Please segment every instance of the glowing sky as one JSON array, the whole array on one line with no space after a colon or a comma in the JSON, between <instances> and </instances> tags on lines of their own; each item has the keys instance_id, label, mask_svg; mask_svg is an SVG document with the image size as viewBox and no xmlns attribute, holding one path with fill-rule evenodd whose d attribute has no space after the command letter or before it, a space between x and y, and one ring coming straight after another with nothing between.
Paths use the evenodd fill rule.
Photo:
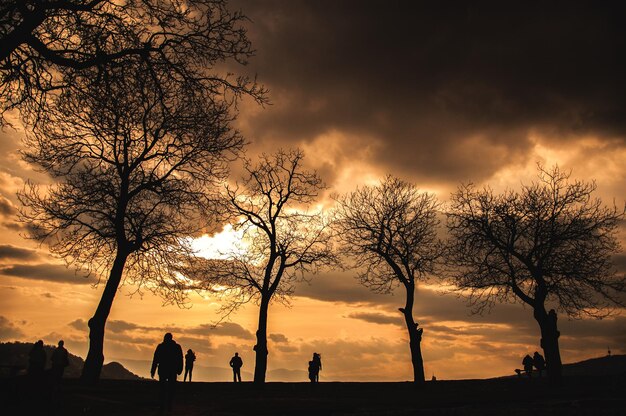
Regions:
<instances>
[{"instance_id":1,"label":"glowing sky","mask_svg":"<svg viewBox=\"0 0 626 416\"><path fill-rule=\"evenodd\" d=\"M597 180L598 194L605 202L622 205L626 197L626 107L625 28L619 20L623 13L606 4L566 2L559 4L488 2L444 6L437 2L394 2L262 0L233 2L250 17L249 33L257 53L247 69L269 88L272 104L264 108L243 102L237 125L249 141L248 156L280 147L299 147L305 151L307 166L317 169L329 187L318 203L331 208L330 192L347 192L364 183L371 183L389 173L416 183L420 189L434 191L443 202L460 182L472 181L499 190L532 180L537 162L573 170L573 177ZM386 296L372 293L358 285L353 272L328 270L297 286L290 307L275 303L270 309L269 380L305 380L306 365L314 350L323 354L322 380L409 380L412 374L407 339L398 307L403 305L402 292ZM21 238L22 226L16 222L17 192L28 178L40 183L48 180L20 161L18 153L22 130L0 131L0 341L42 339L51 345L62 337L71 353L86 355L86 322L94 311L103 287L74 274L31 241ZM217 321L217 300L193 295L187 309L163 305L161 300L126 285L117 296L109 320L105 342L106 361L117 360L146 377L153 349L168 329L184 347L197 351L197 379L228 379L227 362L236 350L244 359L244 380L252 377L256 305L250 305L212 329L211 324ZM478 317L434 280L418 289L414 316L424 328L423 352L427 377L450 378L476 378L510 374L526 353L538 350L539 332L530 310L519 305L498 305L488 314ZM619 311L603 321L560 319L562 357L567 362L605 354L608 346L616 353L626 353L626 313ZM205 237L197 244L213 254L234 238L228 227L216 238ZM617 267L626 271L626 255L616 256ZM620 238L626 241L626 226L622 226Z\"/></svg>"}]
</instances>

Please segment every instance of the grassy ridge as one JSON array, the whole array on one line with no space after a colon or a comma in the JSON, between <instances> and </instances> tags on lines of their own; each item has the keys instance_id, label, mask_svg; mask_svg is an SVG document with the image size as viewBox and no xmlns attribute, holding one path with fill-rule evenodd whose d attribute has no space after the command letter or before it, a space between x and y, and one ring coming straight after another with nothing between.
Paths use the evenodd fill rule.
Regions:
<instances>
[{"instance_id":1,"label":"grassy ridge","mask_svg":"<svg viewBox=\"0 0 626 416\"><path fill-rule=\"evenodd\" d=\"M313 385L306 383L267 383L262 390L250 383L179 383L173 415L299 415L395 415L494 415L498 414L517 415L622 415L626 406L626 376L589 377L564 377L563 384L551 387L546 379L502 379L429 382L419 388L411 383L322 383ZM153 381L104 380L96 387L84 387L76 380L64 380L56 395L46 394L38 396L41 400L36 403L32 400L33 391L28 389L26 378L1 380L0 390L7 414L26 414L30 413L69 415L153 415L158 413L158 383Z\"/></svg>"}]
</instances>

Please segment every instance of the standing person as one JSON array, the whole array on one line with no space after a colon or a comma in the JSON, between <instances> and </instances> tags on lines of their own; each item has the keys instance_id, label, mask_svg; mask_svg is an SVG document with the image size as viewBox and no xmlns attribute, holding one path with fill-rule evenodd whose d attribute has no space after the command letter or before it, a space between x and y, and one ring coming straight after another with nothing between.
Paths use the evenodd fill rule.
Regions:
<instances>
[{"instance_id":1,"label":"standing person","mask_svg":"<svg viewBox=\"0 0 626 416\"><path fill-rule=\"evenodd\" d=\"M189 382L193 381L192 380L192 375L195 359L196 361L196 356L194 352L190 349L186 352L185 359L185 369L184 380L185 382L188 374L189 376Z\"/></svg>"},{"instance_id":2,"label":"standing person","mask_svg":"<svg viewBox=\"0 0 626 416\"><path fill-rule=\"evenodd\" d=\"M51 357L51 361L52 365L51 370L52 376L55 381L59 381L62 379L65 368L69 365L68 351L64 347L64 340L59 340L57 348L53 352Z\"/></svg>"},{"instance_id":3,"label":"standing person","mask_svg":"<svg viewBox=\"0 0 626 416\"><path fill-rule=\"evenodd\" d=\"M311 383L315 383L318 376L318 368L314 361L312 360L308 362L308 376Z\"/></svg>"},{"instance_id":4,"label":"standing person","mask_svg":"<svg viewBox=\"0 0 626 416\"><path fill-rule=\"evenodd\" d=\"M151 369L151 376L153 379L158 366L158 372L160 388L160 402L161 409L171 410L174 396L177 376L182 373L183 365L183 355L181 346L174 341L171 333L166 333L162 343L158 345L155 351Z\"/></svg>"},{"instance_id":5,"label":"standing person","mask_svg":"<svg viewBox=\"0 0 626 416\"><path fill-rule=\"evenodd\" d=\"M231 359L229 363L230 366L233 370L233 382L241 382L241 377L240 370L243 365L243 360L242 362L241 356L240 358L237 351L234 356Z\"/></svg>"},{"instance_id":6,"label":"standing person","mask_svg":"<svg viewBox=\"0 0 626 416\"><path fill-rule=\"evenodd\" d=\"M319 372L321 371L322 367L321 359L321 355L315 352L313 354L313 362L316 367L316 369L315 376L316 374L315 381L319 383Z\"/></svg>"},{"instance_id":7,"label":"standing person","mask_svg":"<svg viewBox=\"0 0 626 416\"><path fill-rule=\"evenodd\" d=\"M543 356L539 353L536 350L533 356L533 364L535 368L539 371L539 377L542 377L542 373L545 368L545 360Z\"/></svg>"},{"instance_id":8,"label":"standing person","mask_svg":"<svg viewBox=\"0 0 626 416\"><path fill-rule=\"evenodd\" d=\"M530 379L532 376L533 362L533 358L529 355L528 354L523 358L522 365L523 363L525 373L527 374Z\"/></svg>"},{"instance_id":9,"label":"standing person","mask_svg":"<svg viewBox=\"0 0 626 416\"><path fill-rule=\"evenodd\" d=\"M38 340L33 346L29 353L28 367L27 371L28 375L35 379L42 379L44 374L44 370L47 358L46 353L44 349L44 345L42 340Z\"/></svg>"}]
</instances>

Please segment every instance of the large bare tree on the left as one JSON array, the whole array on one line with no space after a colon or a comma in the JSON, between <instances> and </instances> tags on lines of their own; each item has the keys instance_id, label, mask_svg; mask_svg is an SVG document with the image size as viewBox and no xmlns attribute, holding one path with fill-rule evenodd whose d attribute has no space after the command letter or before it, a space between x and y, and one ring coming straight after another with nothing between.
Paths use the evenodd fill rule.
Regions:
<instances>
[{"instance_id":1,"label":"large bare tree on the left","mask_svg":"<svg viewBox=\"0 0 626 416\"><path fill-rule=\"evenodd\" d=\"M126 21L111 14L94 36L103 36L103 47L96 47L96 57L106 44L113 48L123 40L123 33L134 41L137 36L148 43L161 39L155 57L151 53L128 54L105 64L82 68L66 87L47 97L28 134L24 154L25 159L50 175L55 183L43 191L33 184L28 186L18 195L23 204L22 220L28 223L32 237L46 244L69 264L92 271L106 282L102 297L89 324L89 349L82 375L85 381L93 382L98 379L104 359L103 352L105 325L119 286L125 281L160 292L168 301L177 302L183 300L185 284L176 271L183 260L191 254L189 238L203 226L196 212L206 212L207 190L226 175L226 160L237 156L245 141L230 125L236 115L233 106L243 94L261 102L265 100L264 91L252 80L220 76L215 66L231 58L240 62L252 52L244 31L239 25L243 15L228 13L223 1L198 1L178 2L145 0L140 2L74 2L102 7L137 7L137 19L147 19L146 26L172 25L178 15L179 34L197 27L198 32L184 36L164 34L147 36L148 29L134 33L135 26L125 27ZM141 13L139 9L154 4L155 9L174 13L170 19L160 20ZM112 31L108 38L101 27ZM211 30L200 27L202 20Z\"/></svg>"},{"instance_id":2,"label":"large bare tree on the left","mask_svg":"<svg viewBox=\"0 0 626 416\"><path fill-rule=\"evenodd\" d=\"M153 70L169 74L180 81L195 83L197 88L230 87L232 92L250 91L259 97L264 92L247 76L239 76L231 79L206 73L218 62L231 59L244 64L253 52L242 23L246 18L242 13L229 11L224 0L3 0L0 4L0 126L6 122L5 112L16 107L27 124L35 124L44 112L50 97L68 89L80 88L102 81L102 74L112 67L122 65L125 59L132 58L144 60Z\"/></svg>"}]
</instances>

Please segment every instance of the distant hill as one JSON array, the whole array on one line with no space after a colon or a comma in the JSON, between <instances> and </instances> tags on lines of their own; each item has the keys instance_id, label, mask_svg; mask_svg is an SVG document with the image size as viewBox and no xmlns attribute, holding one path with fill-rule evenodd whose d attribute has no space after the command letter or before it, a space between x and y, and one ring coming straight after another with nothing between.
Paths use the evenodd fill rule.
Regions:
<instances>
[{"instance_id":1,"label":"distant hill","mask_svg":"<svg viewBox=\"0 0 626 416\"><path fill-rule=\"evenodd\" d=\"M28 364L28 354L34 344L31 343L11 342L9 343L0 343L0 365L5 366L16 366L21 367L24 372ZM119 362L111 362L103 366L101 374L101 379L137 380L142 378L124 368ZM84 362L82 358L69 353L69 365L65 370L64 377L72 378L76 378L80 377ZM56 346L45 345L44 348L46 352L47 360L46 368L50 368L50 358Z\"/></svg>"},{"instance_id":2,"label":"distant hill","mask_svg":"<svg viewBox=\"0 0 626 416\"><path fill-rule=\"evenodd\" d=\"M622 375L626 374L626 355L613 355L589 359L575 363L565 364L563 368L563 375L576 376L582 375L589 376L614 375Z\"/></svg>"},{"instance_id":3,"label":"distant hill","mask_svg":"<svg viewBox=\"0 0 626 416\"><path fill-rule=\"evenodd\" d=\"M607 355L607 356L589 359L578 362L565 364L563 366L563 376L597 376L620 375L626 375L626 355ZM518 377L515 375L499 377L496 378L503 378ZM534 371L535 375L538 372Z\"/></svg>"}]
</instances>

